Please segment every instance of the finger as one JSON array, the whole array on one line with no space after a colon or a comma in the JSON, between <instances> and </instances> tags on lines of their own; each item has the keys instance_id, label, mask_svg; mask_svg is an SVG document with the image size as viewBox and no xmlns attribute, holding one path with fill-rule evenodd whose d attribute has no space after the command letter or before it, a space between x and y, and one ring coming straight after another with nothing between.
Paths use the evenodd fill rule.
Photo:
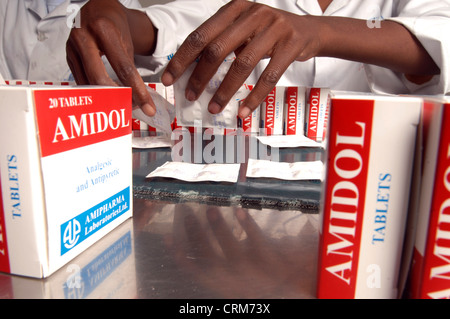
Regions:
<instances>
[{"instance_id":1,"label":"finger","mask_svg":"<svg viewBox=\"0 0 450 319\"><path fill-rule=\"evenodd\" d=\"M261 32L250 41L245 48L241 48L240 51L235 60L232 64L225 77L217 90L211 100L208 107L210 113L215 114L221 112L229 102L233 96L247 79L261 59L266 56L266 53L272 49L274 41L270 40L264 32Z\"/></svg>"},{"instance_id":2,"label":"finger","mask_svg":"<svg viewBox=\"0 0 450 319\"><path fill-rule=\"evenodd\" d=\"M74 52L78 52L71 55L76 66L76 72L81 81L86 84L101 85L115 85L114 83L107 73L101 57L101 51L95 40L84 28L73 30L67 44L72 50Z\"/></svg>"},{"instance_id":3,"label":"finger","mask_svg":"<svg viewBox=\"0 0 450 319\"><path fill-rule=\"evenodd\" d=\"M247 8L252 4L247 1L232 1L220 8L212 17L207 20L187 37L170 61L163 73L161 79L162 83L167 86L172 85L201 54L207 45L231 25L239 16Z\"/></svg>"},{"instance_id":4,"label":"finger","mask_svg":"<svg viewBox=\"0 0 450 319\"><path fill-rule=\"evenodd\" d=\"M252 18L251 13L245 12L236 21L207 45L203 51L198 63L189 80L186 89L186 96L188 100L194 100L200 95L225 59L230 53L235 51L245 43L256 34L258 34L263 26L259 20ZM259 45L252 46L252 50L244 50L245 53L241 52L237 58L233 63L231 68L228 72L227 76L232 75L228 80L233 88L229 94L224 96L225 101L221 104L217 106L213 103L210 107L210 112L214 114L219 112L221 106L224 107L231 97L237 90L248 76L262 56L266 53L268 45L266 41L260 41ZM215 102L219 102L219 96L217 96ZM242 75L238 77L232 77L237 74ZM224 93L223 90L218 93Z\"/></svg>"},{"instance_id":5,"label":"finger","mask_svg":"<svg viewBox=\"0 0 450 319\"><path fill-rule=\"evenodd\" d=\"M79 56L76 51L72 47L72 46L68 41L66 44L66 59L74 78L76 83L79 85L89 85L86 75L82 66L82 62Z\"/></svg>"},{"instance_id":6,"label":"finger","mask_svg":"<svg viewBox=\"0 0 450 319\"><path fill-rule=\"evenodd\" d=\"M97 24L97 37L99 45L110 63L121 83L126 86L131 87L133 92L133 99L134 103L141 107L144 113L152 117L156 112L156 107L141 77L134 64L134 58L132 48L131 37L129 34L123 35L107 20L101 19ZM92 76L97 76L97 73Z\"/></svg>"},{"instance_id":7,"label":"finger","mask_svg":"<svg viewBox=\"0 0 450 319\"><path fill-rule=\"evenodd\" d=\"M252 90L240 106L238 113L238 116L243 119L249 115L257 108L276 85L283 74L289 66L295 59L297 55L297 51L293 50L290 46L280 45L273 52L271 59Z\"/></svg>"}]
</instances>

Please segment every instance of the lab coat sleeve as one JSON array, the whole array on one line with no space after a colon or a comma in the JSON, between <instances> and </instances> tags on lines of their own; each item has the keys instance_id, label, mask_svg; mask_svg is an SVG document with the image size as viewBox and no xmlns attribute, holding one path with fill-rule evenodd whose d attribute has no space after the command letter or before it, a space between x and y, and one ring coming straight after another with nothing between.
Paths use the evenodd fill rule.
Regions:
<instances>
[{"instance_id":1,"label":"lab coat sleeve","mask_svg":"<svg viewBox=\"0 0 450 319\"><path fill-rule=\"evenodd\" d=\"M405 27L417 38L433 59L440 69L440 74L435 76L429 81L420 85L415 84L407 80L403 74L396 74L388 70L372 66L366 66L368 77L374 92L395 93L426 94L445 94L450 92L450 36L448 32L450 29L450 0L399 0L392 17L387 20L396 21Z\"/></svg>"},{"instance_id":2,"label":"lab coat sleeve","mask_svg":"<svg viewBox=\"0 0 450 319\"><path fill-rule=\"evenodd\" d=\"M120 0L120 1L125 7L129 8L138 9L143 7L139 1L140 0Z\"/></svg>"},{"instance_id":3,"label":"lab coat sleeve","mask_svg":"<svg viewBox=\"0 0 450 319\"><path fill-rule=\"evenodd\" d=\"M155 5L142 9L150 19L155 27L158 31L155 51L151 57L137 57L136 62L137 66L145 69L154 74L160 72L188 35L209 18L222 6L228 2L224 0L177 0L163 5Z\"/></svg>"}]
</instances>

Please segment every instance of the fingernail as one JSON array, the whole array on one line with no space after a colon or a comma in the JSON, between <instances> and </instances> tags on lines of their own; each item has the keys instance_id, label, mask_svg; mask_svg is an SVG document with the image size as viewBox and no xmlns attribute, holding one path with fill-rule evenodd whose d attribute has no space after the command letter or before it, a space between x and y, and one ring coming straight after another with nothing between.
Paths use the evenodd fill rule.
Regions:
<instances>
[{"instance_id":1,"label":"fingernail","mask_svg":"<svg viewBox=\"0 0 450 319\"><path fill-rule=\"evenodd\" d=\"M188 91L187 89L186 95L186 99L189 101L195 101L197 97L197 96L193 91L189 89Z\"/></svg>"},{"instance_id":2,"label":"fingernail","mask_svg":"<svg viewBox=\"0 0 450 319\"><path fill-rule=\"evenodd\" d=\"M165 86L169 86L173 84L174 78L169 72L164 72L161 77L161 81Z\"/></svg>"},{"instance_id":3,"label":"fingernail","mask_svg":"<svg viewBox=\"0 0 450 319\"><path fill-rule=\"evenodd\" d=\"M212 103L211 101L208 107L209 112L212 114L216 114L220 112L222 108L217 102L212 101Z\"/></svg>"},{"instance_id":4,"label":"fingernail","mask_svg":"<svg viewBox=\"0 0 450 319\"><path fill-rule=\"evenodd\" d=\"M251 114L252 110L248 107L247 106L243 106L239 111L239 117L242 119L244 119Z\"/></svg>"},{"instance_id":5,"label":"fingernail","mask_svg":"<svg viewBox=\"0 0 450 319\"><path fill-rule=\"evenodd\" d=\"M151 105L148 103L145 104L141 107L143 112L145 112L143 113L149 116L154 116L156 112L155 108Z\"/></svg>"}]
</instances>

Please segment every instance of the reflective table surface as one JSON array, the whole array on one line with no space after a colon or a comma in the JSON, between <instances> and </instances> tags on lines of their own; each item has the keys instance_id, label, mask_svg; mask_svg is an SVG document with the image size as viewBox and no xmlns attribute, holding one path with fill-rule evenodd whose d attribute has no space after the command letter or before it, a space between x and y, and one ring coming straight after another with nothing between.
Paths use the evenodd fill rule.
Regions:
<instances>
[{"instance_id":1,"label":"reflective table surface","mask_svg":"<svg viewBox=\"0 0 450 319\"><path fill-rule=\"evenodd\" d=\"M0 274L0 298L116 298L159 299L248 298L288 298L302 299L315 298L316 272L318 253L318 239L319 216L315 209L286 206L280 209L279 205L245 205L243 201L223 201L187 199L158 197L150 190L157 185L175 185L189 191L188 187L195 187L199 194L202 187L213 191L228 192L242 194L258 186L250 185L243 179L236 185L189 185L174 181L158 181L147 185L143 176L152 170L148 165L160 165L158 158L165 160L164 149L145 152L133 151L133 163L135 194L133 202L133 216L110 233L48 278L44 279L33 279L12 275ZM273 190L282 186L266 181L255 181L255 185L265 185ZM317 202L317 185L305 183L307 187L313 186L312 194ZM288 190L303 189L286 184ZM141 164L144 157L146 165Z\"/></svg>"},{"instance_id":2,"label":"reflective table surface","mask_svg":"<svg viewBox=\"0 0 450 319\"><path fill-rule=\"evenodd\" d=\"M299 211L280 211L268 209L255 210L236 207L222 207L191 203L168 203L139 199L134 199L134 216L51 276L43 280L0 274L0 298L190 298L314 298L317 251L318 245L318 214L305 214Z\"/></svg>"}]
</instances>

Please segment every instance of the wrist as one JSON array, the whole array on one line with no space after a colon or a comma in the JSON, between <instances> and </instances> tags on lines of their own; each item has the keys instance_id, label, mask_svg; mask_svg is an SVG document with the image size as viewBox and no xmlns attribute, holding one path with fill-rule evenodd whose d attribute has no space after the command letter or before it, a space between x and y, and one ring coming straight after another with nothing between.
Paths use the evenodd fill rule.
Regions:
<instances>
[{"instance_id":1,"label":"wrist","mask_svg":"<svg viewBox=\"0 0 450 319\"><path fill-rule=\"evenodd\" d=\"M324 17L319 16L307 15L299 16L298 25L296 26L297 30L307 30L307 32L303 32L302 37L309 37L309 39L305 39L307 44L306 50L302 50L297 60L301 61L305 61L310 58L318 56L329 56L330 52L331 43L332 39L330 35L331 29L328 24L324 22Z\"/></svg>"},{"instance_id":2,"label":"wrist","mask_svg":"<svg viewBox=\"0 0 450 319\"><path fill-rule=\"evenodd\" d=\"M151 21L145 13L139 10L127 9L127 18L132 39L134 48L134 54L139 55L148 56L153 54L156 46L157 33L157 29L153 25Z\"/></svg>"},{"instance_id":3,"label":"wrist","mask_svg":"<svg viewBox=\"0 0 450 319\"><path fill-rule=\"evenodd\" d=\"M340 18L321 16L315 16L311 19L315 21L312 23L317 30L317 36L319 43L317 56L323 57L348 58L352 51L350 48L352 47L354 43L350 43L354 40L351 38L356 36L357 29L361 26L348 24L348 20L345 18Z\"/></svg>"}]
</instances>

